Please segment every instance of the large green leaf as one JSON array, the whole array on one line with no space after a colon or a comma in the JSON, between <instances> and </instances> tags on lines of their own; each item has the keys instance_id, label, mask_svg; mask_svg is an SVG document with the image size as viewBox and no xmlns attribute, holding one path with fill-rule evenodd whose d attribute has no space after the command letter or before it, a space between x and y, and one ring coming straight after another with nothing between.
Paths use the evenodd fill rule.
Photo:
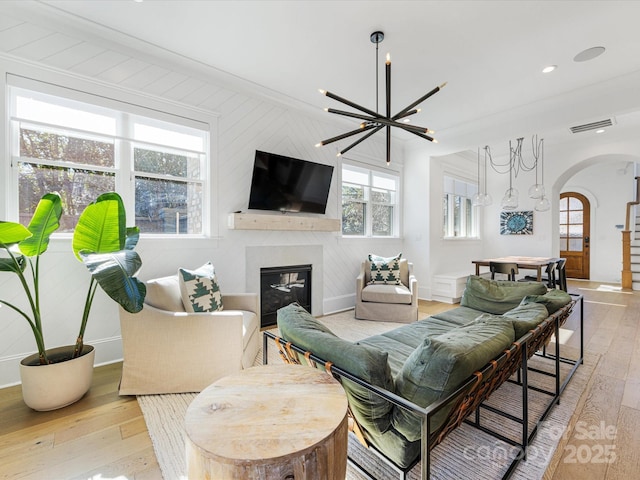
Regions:
<instances>
[{"instance_id":1,"label":"large green leaf","mask_svg":"<svg viewBox=\"0 0 640 480\"><path fill-rule=\"evenodd\" d=\"M72 246L73 251L78 260L82 260L80 254L81 250L97 253L106 253L119 251L125 248L126 230L126 215L124 205L121 198L117 193L111 192L100 195L93 203L88 205L80 216L73 235Z\"/></svg>"},{"instance_id":2,"label":"large green leaf","mask_svg":"<svg viewBox=\"0 0 640 480\"><path fill-rule=\"evenodd\" d=\"M0 258L0 271L12 272L17 273L21 271L24 271L27 265L26 257L22 255L18 255L14 257L15 261L11 258Z\"/></svg>"},{"instance_id":3,"label":"large green leaf","mask_svg":"<svg viewBox=\"0 0 640 480\"><path fill-rule=\"evenodd\" d=\"M22 253L31 257L40 255L46 251L49 243L50 235L56 231L60 226L59 221L62 214L62 205L60 196L56 193L46 193L41 199L38 204L31 220L27 228L33 235L22 241L19 246Z\"/></svg>"},{"instance_id":4,"label":"large green leaf","mask_svg":"<svg viewBox=\"0 0 640 480\"><path fill-rule=\"evenodd\" d=\"M101 253L94 253L83 251L79 252L83 262L104 291L127 311L131 313L137 313L142 309L146 291L145 285L134 276L143 264L137 252L130 250L122 250L117 252Z\"/></svg>"},{"instance_id":5,"label":"large green leaf","mask_svg":"<svg viewBox=\"0 0 640 480\"><path fill-rule=\"evenodd\" d=\"M25 227L19 223L0 221L0 245L6 248L11 245L18 243L32 236L32 233Z\"/></svg>"}]
</instances>

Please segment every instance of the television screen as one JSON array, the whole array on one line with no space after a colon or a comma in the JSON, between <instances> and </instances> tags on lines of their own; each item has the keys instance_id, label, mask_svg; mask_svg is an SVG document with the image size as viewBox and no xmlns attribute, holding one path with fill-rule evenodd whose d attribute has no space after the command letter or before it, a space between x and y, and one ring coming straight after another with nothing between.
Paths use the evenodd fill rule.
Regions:
<instances>
[{"instance_id":1,"label":"television screen","mask_svg":"<svg viewBox=\"0 0 640 480\"><path fill-rule=\"evenodd\" d=\"M285 212L296 212L325 213L333 170L333 166L321 164L294 158L260 151L256 151L248 209L271 210Z\"/></svg>"}]
</instances>

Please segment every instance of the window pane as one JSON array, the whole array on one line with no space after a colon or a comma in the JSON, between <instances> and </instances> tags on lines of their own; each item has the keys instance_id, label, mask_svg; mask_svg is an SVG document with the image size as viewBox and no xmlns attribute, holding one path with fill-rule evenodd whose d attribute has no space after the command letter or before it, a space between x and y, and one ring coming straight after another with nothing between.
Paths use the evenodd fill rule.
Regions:
<instances>
[{"instance_id":1,"label":"window pane","mask_svg":"<svg viewBox=\"0 0 640 480\"><path fill-rule=\"evenodd\" d=\"M560 225L559 228L559 232L561 236L566 236L568 233L568 229L567 225Z\"/></svg>"},{"instance_id":2,"label":"window pane","mask_svg":"<svg viewBox=\"0 0 640 480\"><path fill-rule=\"evenodd\" d=\"M369 176L368 172L360 169L355 169L355 167L343 167L342 174L342 178L343 182L359 184L360 185L369 185Z\"/></svg>"},{"instance_id":3,"label":"window pane","mask_svg":"<svg viewBox=\"0 0 640 480\"><path fill-rule=\"evenodd\" d=\"M392 234L393 216L393 207L382 205L372 205L372 234L376 236L388 236Z\"/></svg>"},{"instance_id":4,"label":"window pane","mask_svg":"<svg viewBox=\"0 0 640 480\"><path fill-rule=\"evenodd\" d=\"M571 251L582 251L582 238L570 238L569 241L569 246L568 250Z\"/></svg>"},{"instance_id":5,"label":"window pane","mask_svg":"<svg viewBox=\"0 0 640 480\"><path fill-rule=\"evenodd\" d=\"M569 225L569 236L572 237L582 237L583 233L583 226L581 225Z\"/></svg>"},{"instance_id":6,"label":"window pane","mask_svg":"<svg viewBox=\"0 0 640 480\"><path fill-rule=\"evenodd\" d=\"M169 146L201 152L204 152L204 144L202 135L194 135L178 132L170 129L154 127L147 125L136 123L134 126L134 135L137 140L145 142Z\"/></svg>"},{"instance_id":7,"label":"window pane","mask_svg":"<svg viewBox=\"0 0 640 480\"><path fill-rule=\"evenodd\" d=\"M75 136L65 135L31 129L20 128L20 156L44 160L52 160L72 162L95 166L114 167L114 144L110 143L82 138Z\"/></svg>"},{"instance_id":8,"label":"window pane","mask_svg":"<svg viewBox=\"0 0 640 480\"><path fill-rule=\"evenodd\" d=\"M574 224L582 224L583 222L583 211L579 210L580 211L570 211L569 214L569 223Z\"/></svg>"},{"instance_id":9,"label":"window pane","mask_svg":"<svg viewBox=\"0 0 640 480\"><path fill-rule=\"evenodd\" d=\"M461 236L461 197L455 194L454 199L454 217L453 232L454 236Z\"/></svg>"},{"instance_id":10,"label":"window pane","mask_svg":"<svg viewBox=\"0 0 640 480\"><path fill-rule=\"evenodd\" d=\"M387 204L391 202L391 194L389 191L385 190L380 190L372 189L371 192L371 200L372 202L383 203L387 203Z\"/></svg>"},{"instance_id":11,"label":"window pane","mask_svg":"<svg viewBox=\"0 0 640 480\"><path fill-rule=\"evenodd\" d=\"M136 177L135 188L135 208L136 224L140 229L142 233L151 233L174 234L181 233L196 234L202 232L202 188L200 184L189 183L140 177Z\"/></svg>"},{"instance_id":12,"label":"window pane","mask_svg":"<svg viewBox=\"0 0 640 480\"><path fill-rule=\"evenodd\" d=\"M192 179L197 179L201 177L201 171L199 158L162 152L139 148L134 148L134 169L139 172L152 173Z\"/></svg>"},{"instance_id":13,"label":"window pane","mask_svg":"<svg viewBox=\"0 0 640 480\"><path fill-rule=\"evenodd\" d=\"M20 222L27 226L41 197L45 194L51 192L58 192L62 199L63 211L58 232L72 232L79 216L86 206L102 193L115 190L115 177L113 173L104 173L74 168L74 169L33 164L20 162L19 167L19 210Z\"/></svg>"},{"instance_id":14,"label":"window pane","mask_svg":"<svg viewBox=\"0 0 640 480\"><path fill-rule=\"evenodd\" d=\"M343 184L342 189L342 193L343 201L348 200L364 200L365 197L364 192L364 187L355 185Z\"/></svg>"},{"instance_id":15,"label":"window pane","mask_svg":"<svg viewBox=\"0 0 640 480\"><path fill-rule=\"evenodd\" d=\"M365 235L365 204L360 202L355 202L343 201L342 212L342 231L343 235Z\"/></svg>"},{"instance_id":16,"label":"window pane","mask_svg":"<svg viewBox=\"0 0 640 480\"><path fill-rule=\"evenodd\" d=\"M574 197L567 197L569 201L569 209L572 210L582 210L583 206L582 202L578 199Z\"/></svg>"},{"instance_id":17,"label":"window pane","mask_svg":"<svg viewBox=\"0 0 640 480\"><path fill-rule=\"evenodd\" d=\"M16 116L22 119L35 121L80 130L96 132L108 135L116 135L116 120L112 117L91 112L80 109L85 105L80 103L40 94L37 96L51 98L51 103L28 97L30 92L22 91L26 93L16 96ZM65 103L70 106L63 106L57 103Z\"/></svg>"}]
</instances>

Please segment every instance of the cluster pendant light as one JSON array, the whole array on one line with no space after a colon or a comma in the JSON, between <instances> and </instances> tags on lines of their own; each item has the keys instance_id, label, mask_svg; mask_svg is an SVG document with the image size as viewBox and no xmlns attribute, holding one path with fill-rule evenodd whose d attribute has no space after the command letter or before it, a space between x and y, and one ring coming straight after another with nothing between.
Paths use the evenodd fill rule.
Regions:
<instances>
[{"instance_id":1,"label":"cluster pendant light","mask_svg":"<svg viewBox=\"0 0 640 480\"><path fill-rule=\"evenodd\" d=\"M550 209L550 202L546 196L544 184L544 140L533 136L532 141L532 148L533 162L528 164L523 157L522 148L524 137L518 138L514 146L510 140L509 145L509 159L508 163L499 164L493 160L489 146L484 146L485 156L485 176L484 193L480 193L480 155L478 149L478 192L472 203L477 206L485 206L490 204L490 197L486 191L486 173L487 157L493 170L501 174L509 174L509 187L506 191L501 201L501 209L509 211L517 210L519 203L519 191L513 187L513 179L517 177L520 171L530 171L535 170L535 182L528 190L529 197L536 200L534 207L536 211L546 211ZM540 176L537 175L540 169Z\"/></svg>"},{"instance_id":2,"label":"cluster pendant light","mask_svg":"<svg viewBox=\"0 0 640 480\"><path fill-rule=\"evenodd\" d=\"M446 83L436 87L429 92L395 114L391 115L391 63L389 53L385 61L386 84L386 110L384 115L378 112L378 79L377 68L379 63L378 58L378 47L385 37L382 31L375 31L370 36L370 41L376 45L376 111L371 110L325 90L319 90L323 94L362 113L339 110L331 108L325 108L326 112L358 119L362 121L357 129L345 133L319 142L316 147L326 145L358 134L365 133L363 136L336 154L340 156L384 128L386 135L386 160L387 166L391 161L391 127L396 127L432 142L438 143L432 136L434 132L430 129L407 124L409 117L420 111L416 107L444 87Z\"/></svg>"}]
</instances>

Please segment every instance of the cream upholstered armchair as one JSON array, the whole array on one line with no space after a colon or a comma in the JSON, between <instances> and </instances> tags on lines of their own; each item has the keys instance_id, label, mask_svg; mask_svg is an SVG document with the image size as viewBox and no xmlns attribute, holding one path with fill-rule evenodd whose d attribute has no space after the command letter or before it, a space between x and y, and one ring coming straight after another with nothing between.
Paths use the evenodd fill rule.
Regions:
<instances>
[{"instance_id":1,"label":"cream upholstered armchair","mask_svg":"<svg viewBox=\"0 0 640 480\"><path fill-rule=\"evenodd\" d=\"M252 366L260 347L260 321L258 294L247 293L222 295L223 311L190 313L185 311L182 300L178 275L147 281L147 293L143 310L135 315L120 309L120 318L123 346L123 369L119 392L123 395L198 392L222 377Z\"/></svg>"},{"instance_id":2,"label":"cream upholstered armchair","mask_svg":"<svg viewBox=\"0 0 640 480\"><path fill-rule=\"evenodd\" d=\"M371 261L367 260L362 263L360 273L356 279L356 294L355 317L359 319L410 323L418 319L418 300L417 296L418 284L416 279L412 272L413 264L404 259L399 259L400 269L399 273L400 285L379 283L371 283Z\"/></svg>"}]
</instances>

